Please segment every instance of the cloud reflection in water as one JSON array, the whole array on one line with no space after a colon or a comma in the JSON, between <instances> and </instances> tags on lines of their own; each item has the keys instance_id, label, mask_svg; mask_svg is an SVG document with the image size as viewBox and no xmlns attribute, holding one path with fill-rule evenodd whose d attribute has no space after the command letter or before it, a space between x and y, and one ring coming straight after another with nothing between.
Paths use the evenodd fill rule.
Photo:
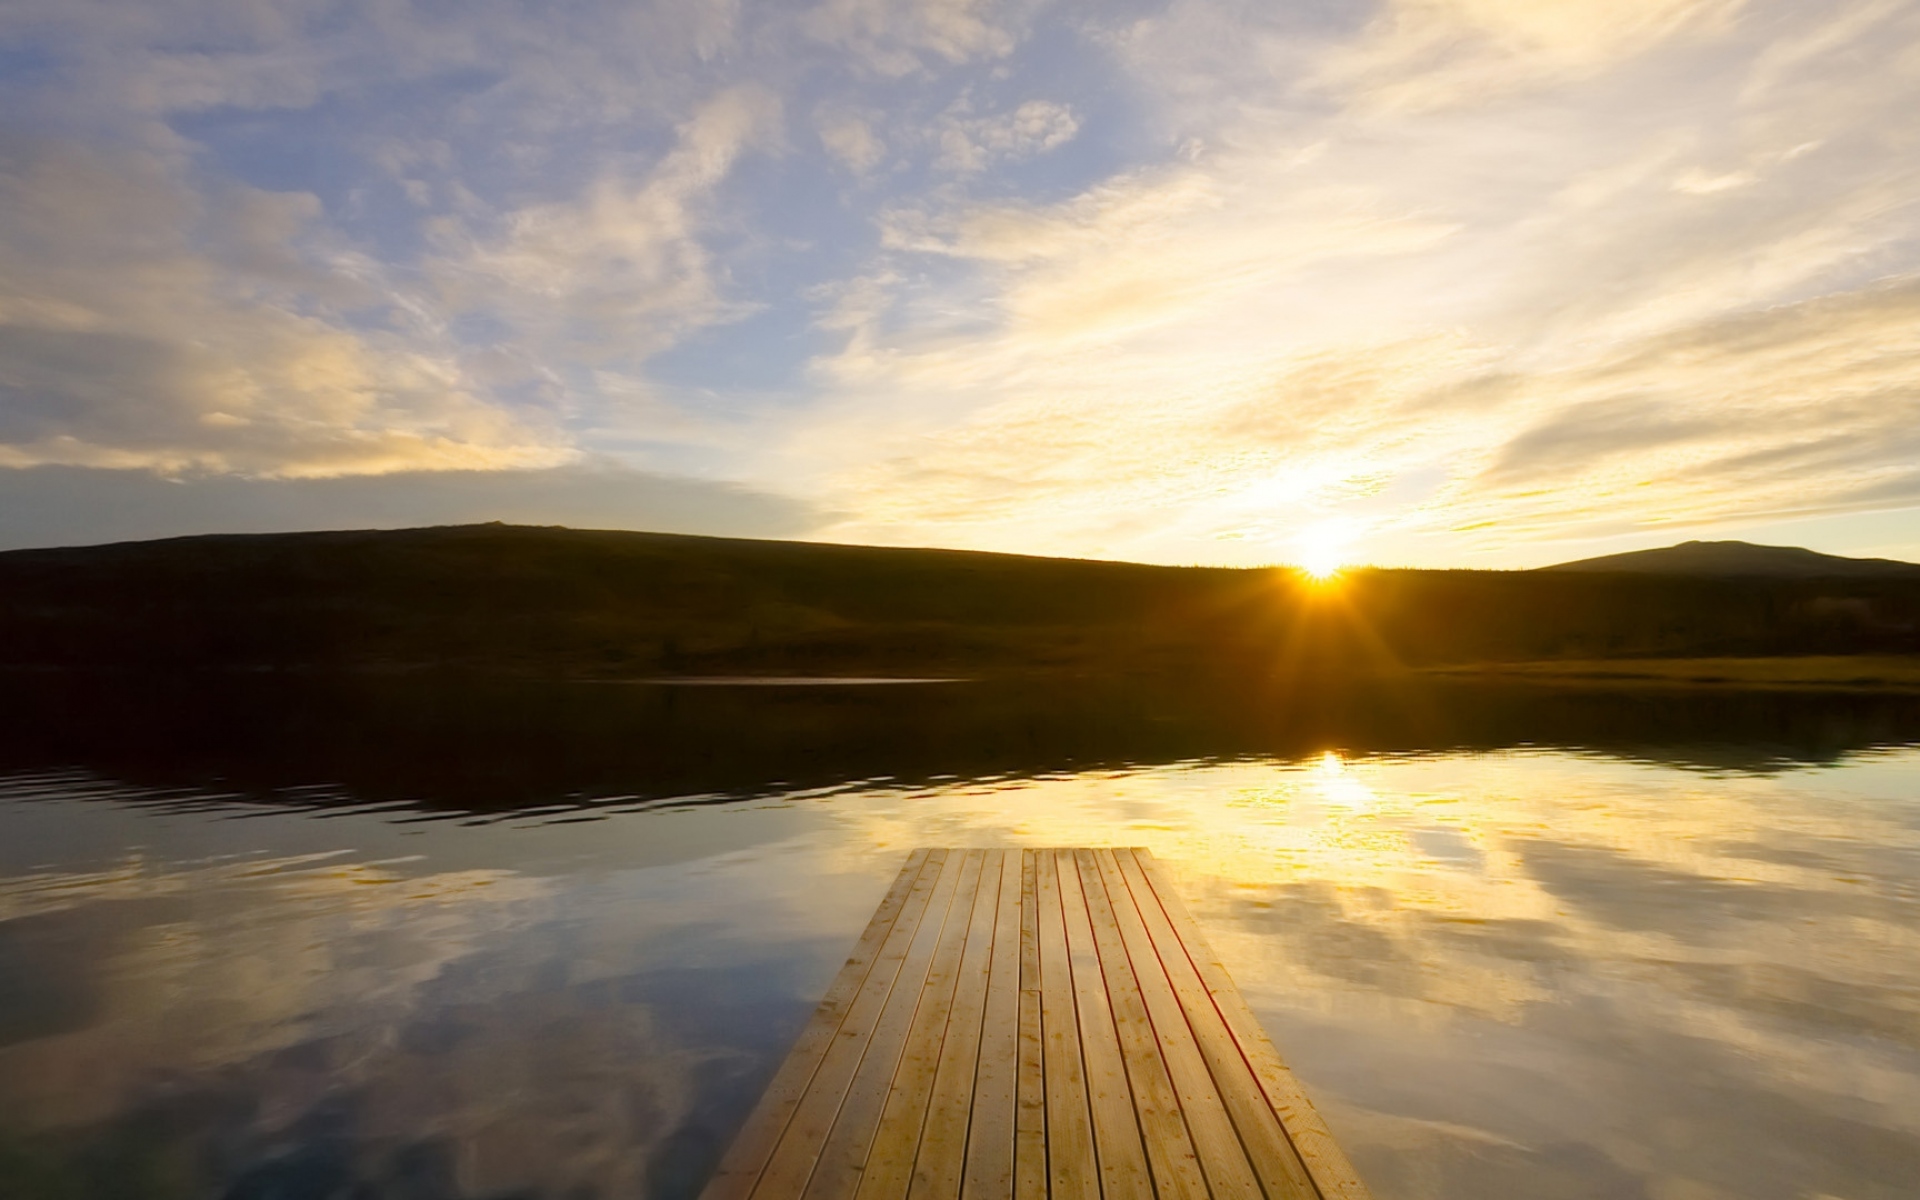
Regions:
<instances>
[{"instance_id":1,"label":"cloud reflection in water","mask_svg":"<svg viewBox=\"0 0 1920 1200\"><path fill-rule=\"evenodd\" d=\"M1920 1174L1920 751L1855 753L1838 766L1743 775L1541 751L1216 762L791 794L718 808L617 813L593 822L410 823L393 813L200 812L71 799L0 799L0 835L23 836L57 816L67 833L43 862L0 874L0 1105L15 1153L69 1172L135 1145L186 1194L266 1195L293 1179L386 1195L690 1195L763 1083L911 845L1143 844L1163 858L1250 999L1382 1196L1892 1197Z\"/></svg>"}]
</instances>

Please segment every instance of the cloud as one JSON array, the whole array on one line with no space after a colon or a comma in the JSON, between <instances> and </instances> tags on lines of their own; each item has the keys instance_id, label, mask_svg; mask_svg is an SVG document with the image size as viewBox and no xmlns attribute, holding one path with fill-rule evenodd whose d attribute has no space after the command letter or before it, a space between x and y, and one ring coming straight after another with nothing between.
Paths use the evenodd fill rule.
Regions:
<instances>
[{"instance_id":1,"label":"cloud","mask_svg":"<svg viewBox=\"0 0 1920 1200\"><path fill-rule=\"evenodd\" d=\"M1777 513L1837 513L1908 501L1911 483L1877 448L1906 445L1874 412L1907 413L1898 366L1873 359L1873 337L1904 346L1902 290L1920 271L1915 5L1864 0L1817 12L1784 0L1395 0L1349 9L1194 0L1095 9L969 0L828 0L803 6L478 0L454 12L373 2L314 7L292 0L161 0L139 7L27 0L0 13L0 37L32 67L0 78L12 137L0 163L0 462L281 478L433 470L548 469L603 454L682 476L736 480L845 516L837 536L1180 559L1275 557L1330 520L1360 532L1359 551L1517 562L1526 544L1592 529L1720 528Z\"/></svg>"},{"instance_id":2,"label":"cloud","mask_svg":"<svg viewBox=\"0 0 1920 1200\"><path fill-rule=\"evenodd\" d=\"M900 433L898 457L868 463L846 477L845 508L866 518L836 531L885 538L891 525L987 544L1014 537L1062 549L1096 541L1120 552L1232 532L1254 558L1284 556L1294 531L1330 512L1352 509L1405 533L1460 531L1456 544L1498 549L1536 539L1920 505L1920 275L1877 288L1699 324L1612 348L1575 368L1525 373L1492 347L1436 339L1348 348L1248 370L1248 380L1174 390L1124 355L1099 374L1083 357L1058 374L1038 375L1035 399L989 406L962 426ZM1445 465L1429 492L1381 519L1367 512L1366 498L1435 464ZM1125 409L1106 398L1136 371L1152 403ZM1075 392L1067 376L1093 375Z\"/></svg>"},{"instance_id":3,"label":"cloud","mask_svg":"<svg viewBox=\"0 0 1920 1200\"><path fill-rule=\"evenodd\" d=\"M495 222L497 231L476 235L451 222L442 226L440 255L433 268L455 310L485 312L505 322L529 343L527 348L550 362L637 362L675 342L690 329L735 317L747 310L724 298L702 236L712 219L711 196L746 148L769 144L779 129L780 105L765 89L743 85L710 98L678 131L675 146L641 175L617 172L601 176L577 199L526 206Z\"/></svg>"},{"instance_id":4,"label":"cloud","mask_svg":"<svg viewBox=\"0 0 1920 1200\"><path fill-rule=\"evenodd\" d=\"M1920 274L1865 290L1702 323L1631 346L1574 370L1531 378L1518 387L1540 418L1511 437L1462 494L1462 514L1521 526L1577 521L1604 512L1608 519L1660 524L1734 517L1748 520L1920 502L1920 319Z\"/></svg>"},{"instance_id":5,"label":"cloud","mask_svg":"<svg viewBox=\"0 0 1920 1200\"><path fill-rule=\"evenodd\" d=\"M1316 81L1382 109L1429 110L1488 100L1519 89L1586 77L1682 35L1706 36L1727 31L1746 0L1391 0L1357 40L1327 58Z\"/></svg>"},{"instance_id":6,"label":"cloud","mask_svg":"<svg viewBox=\"0 0 1920 1200\"><path fill-rule=\"evenodd\" d=\"M1472 5L1422 10L1419 19L1473 26L1442 58L1472 64L1488 53L1545 56L1566 73L1546 104L1522 89L1476 109L1382 108L1357 95L1335 113L1311 107L1284 83L1239 105L1180 109L1213 124L1177 161L1117 174L1057 203L937 197L886 214L882 261L833 319L847 341L816 367L837 400L791 448L847 517L832 536L1137 556L1253 561L1287 556L1298 530L1339 517L1363 531L1360 553L1385 545L1510 561L1529 544L1609 530L1703 528L1913 503L1912 282L1920 273L1910 222L1920 150L1895 114L1916 97L1883 12L1846 22L1856 63L1842 81L1825 74L1837 46L1785 67L1778 49L1810 36L1791 21L1739 24L1728 7L1655 3L1626 10L1577 5L1545 15ZM1188 64L1128 58L1153 87L1182 88ZM1659 83L1680 108L1621 108L1623 94ZM1326 61L1385 35L1363 26ZM1801 72L1818 70L1828 82L1815 97ZM1410 79L1433 65L1408 61L1395 69ZM1739 94L1738 125L1722 106Z\"/></svg>"},{"instance_id":7,"label":"cloud","mask_svg":"<svg viewBox=\"0 0 1920 1200\"><path fill-rule=\"evenodd\" d=\"M1017 41L1017 31L1025 20L1025 4L1000 0L826 0L808 14L805 25L815 38L846 50L867 67L885 76L903 76L925 69L931 63L957 64L980 58L998 58L1010 53Z\"/></svg>"},{"instance_id":8,"label":"cloud","mask_svg":"<svg viewBox=\"0 0 1920 1200\"><path fill-rule=\"evenodd\" d=\"M634 367L690 330L749 311L725 296L705 246L713 192L748 145L769 145L778 132L779 103L761 88L726 88L690 114L669 150L638 171L610 170L570 200L534 203L500 216L479 204L465 217L438 216L437 253L414 269L377 260L342 233L316 195L195 180L192 161L176 151L84 148L70 141L12 139L0 156L0 398L0 467L51 464L282 477L553 466L578 455L560 420L579 400L555 374L573 363ZM388 160L407 167L445 154L387 146ZM476 338L458 323L477 317L496 322L506 337Z\"/></svg>"},{"instance_id":9,"label":"cloud","mask_svg":"<svg viewBox=\"0 0 1920 1200\"><path fill-rule=\"evenodd\" d=\"M867 118L845 111L824 111L816 115L816 129L822 145L833 158L856 175L865 175L879 165L886 155L886 145Z\"/></svg>"},{"instance_id":10,"label":"cloud","mask_svg":"<svg viewBox=\"0 0 1920 1200\"><path fill-rule=\"evenodd\" d=\"M1509 354L1471 342L1439 338L1355 347L1243 366L1239 377L1166 380L1123 349L1102 367L1086 355L1070 356L1051 372L1023 362L1027 398L985 406L959 426L899 430L889 442L897 456L866 460L842 477L841 506L858 517L835 527L832 535L998 544L1013 539L1063 551L1090 544L1128 555L1226 534L1249 544L1214 557L1286 558L1294 532L1334 511L1362 512L1364 525L1409 533L1457 532L1455 544L1497 550L1532 540L1920 505L1920 276L1882 287L1699 324L1612 348L1575 368L1517 371ZM1387 514L1371 513L1366 498L1439 465L1432 487ZM1132 374L1137 404L1116 403ZM918 364L935 381L936 364Z\"/></svg>"},{"instance_id":11,"label":"cloud","mask_svg":"<svg viewBox=\"0 0 1920 1200\"><path fill-rule=\"evenodd\" d=\"M740 17L739 0L666 0L616 5L570 0L533 12L515 0L472 0L455 11L369 0L320 5L300 0L158 0L130 6L101 0L24 0L0 13L0 37L33 46L51 69L38 79L54 82L61 99L94 120L226 110L289 110L307 108L325 99L444 79L460 72L485 71L499 75L483 104L441 110L442 125L487 117L487 136L515 138L560 120L572 126L647 117L646 109L681 99L698 66L734 48Z\"/></svg>"},{"instance_id":12,"label":"cloud","mask_svg":"<svg viewBox=\"0 0 1920 1200\"><path fill-rule=\"evenodd\" d=\"M10 134L0 157L0 468L60 464L194 477L309 478L401 472L545 469L581 458L577 438L648 390L644 362L690 332L755 310L735 296L706 242L727 220L715 195L744 150L779 146L781 103L765 86L707 84L708 64L733 51L738 4L564 5L533 17L516 4L481 1L452 19L408 7L350 5L323 12L298 3L161 3L135 10L28 3L0 15L0 38L29 49L37 70L1 84L31 136ZM406 203L397 217L382 189Z\"/></svg>"},{"instance_id":13,"label":"cloud","mask_svg":"<svg viewBox=\"0 0 1920 1200\"><path fill-rule=\"evenodd\" d=\"M210 198L184 187L166 156L136 151L113 153L15 139L0 152L0 435L0 466L56 464L310 476L441 467L543 466L572 454L533 414L510 414L476 397L452 357L379 316L387 298L365 262L343 253L315 229L313 197L232 187Z\"/></svg>"},{"instance_id":14,"label":"cloud","mask_svg":"<svg viewBox=\"0 0 1920 1200\"><path fill-rule=\"evenodd\" d=\"M1069 106L1045 100L1030 100L1007 114L976 118L953 115L944 120L939 133L940 154L935 165L949 171L978 172L997 162L1024 160L1043 154L1071 140L1080 129L1080 121Z\"/></svg>"}]
</instances>

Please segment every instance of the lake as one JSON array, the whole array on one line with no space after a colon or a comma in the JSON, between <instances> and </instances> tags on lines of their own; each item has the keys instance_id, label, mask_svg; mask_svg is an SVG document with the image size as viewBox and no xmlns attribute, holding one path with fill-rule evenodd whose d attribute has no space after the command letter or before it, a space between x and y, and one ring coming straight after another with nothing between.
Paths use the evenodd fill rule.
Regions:
<instances>
[{"instance_id":1,"label":"lake","mask_svg":"<svg viewBox=\"0 0 1920 1200\"><path fill-rule=\"evenodd\" d=\"M0 702L0 1194L11 1197L693 1197L914 846L1146 845L1159 857L1261 1019L1380 1198L1855 1199L1914 1196L1920 1176L1920 698L1843 694L1358 685L1295 693L1087 681L735 688L414 677L166 679L21 675Z\"/></svg>"}]
</instances>

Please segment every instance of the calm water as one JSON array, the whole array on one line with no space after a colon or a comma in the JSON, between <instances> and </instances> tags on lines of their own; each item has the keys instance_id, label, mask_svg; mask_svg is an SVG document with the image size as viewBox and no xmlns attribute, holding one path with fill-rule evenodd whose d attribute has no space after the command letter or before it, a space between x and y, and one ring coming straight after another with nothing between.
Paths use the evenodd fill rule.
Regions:
<instances>
[{"instance_id":1,"label":"calm water","mask_svg":"<svg viewBox=\"0 0 1920 1200\"><path fill-rule=\"evenodd\" d=\"M254 683L238 689L46 681L14 691L0 748L0 1195L276 1197L685 1197L694 1193L914 845L1143 844L1160 856L1266 1025L1381 1198L1909 1198L1920 1193L1920 723L1914 702L1853 697L1494 693L1318 697L1000 694L977 684L898 689L703 689Z\"/></svg>"}]
</instances>

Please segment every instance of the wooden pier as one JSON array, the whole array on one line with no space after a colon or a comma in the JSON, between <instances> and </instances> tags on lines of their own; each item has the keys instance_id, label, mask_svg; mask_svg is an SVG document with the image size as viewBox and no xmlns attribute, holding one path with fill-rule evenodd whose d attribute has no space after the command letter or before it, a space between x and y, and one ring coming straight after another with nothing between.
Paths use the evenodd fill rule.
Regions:
<instances>
[{"instance_id":1,"label":"wooden pier","mask_svg":"<svg viewBox=\"0 0 1920 1200\"><path fill-rule=\"evenodd\" d=\"M964 850L916 849L839 975L720 1165L701 1200L1366 1200L1369 1194L1260 1027L1149 853L1139 849Z\"/></svg>"}]
</instances>

